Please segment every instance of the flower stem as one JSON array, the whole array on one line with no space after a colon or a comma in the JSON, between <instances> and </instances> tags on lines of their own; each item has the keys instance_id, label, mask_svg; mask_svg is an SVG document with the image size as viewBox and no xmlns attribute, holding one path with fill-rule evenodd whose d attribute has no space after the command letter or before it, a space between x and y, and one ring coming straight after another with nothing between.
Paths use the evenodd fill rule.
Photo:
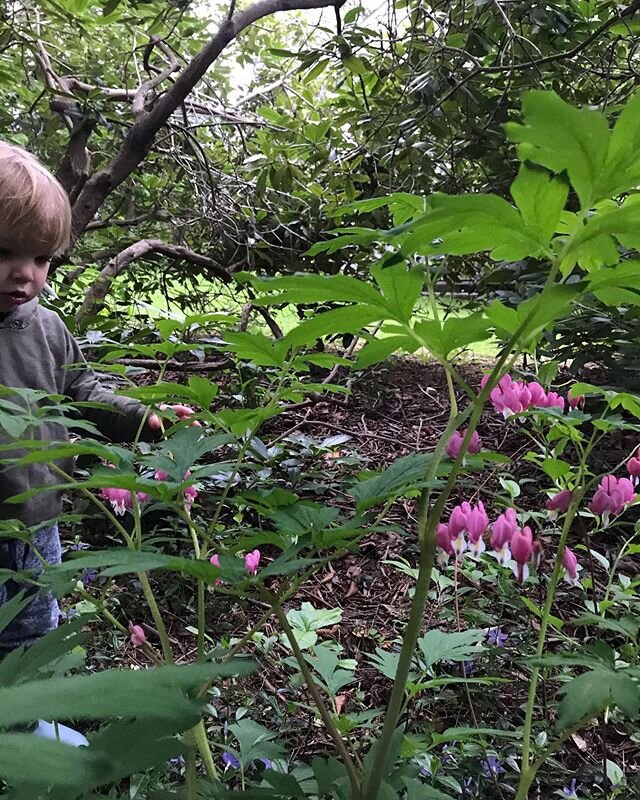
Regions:
<instances>
[{"instance_id":1,"label":"flower stem","mask_svg":"<svg viewBox=\"0 0 640 800\"><path fill-rule=\"evenodd\" d=\"M163 655L167 664L173 663L174 659L172 650L166 628L146 572L139 572L138 577L142 586L144 595L149 607L160 638Z\"/></svg>"},{"instance_id":2,"label":"flower stem","mask_svg":"<svg viewBox=\"0 0 640 800\"><path fill-rule=\"evenodd\" d=\"M338 752L341 756L349 777L351 788L351 800L358 800L361 796L361 780L356 766L338 730L335 725L320 693L304 655L299 646L294 633L288 621L279 599L271 595L265 594L265 598L269 600L275 613L290 644L308 690L314 701L327 730L333 741Z\"/></svg>"}]
</instances>

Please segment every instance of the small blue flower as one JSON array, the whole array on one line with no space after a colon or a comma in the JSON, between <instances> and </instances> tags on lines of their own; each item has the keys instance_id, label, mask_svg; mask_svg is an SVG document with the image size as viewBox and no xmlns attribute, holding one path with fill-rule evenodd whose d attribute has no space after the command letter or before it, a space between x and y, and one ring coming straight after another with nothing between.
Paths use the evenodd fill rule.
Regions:
<instances>
[{"instance_id":1,"label":"small blue flower","mask_svg":"<svg viewBox=\"0 0 640 800\"><path fill-rule=\"evenodd\" d=\"M86 587L92 583L96 580L98 574L96 570L92 569L85 569L81 575L81 580L84 586Z\"/></svg>"},{"instance_id":2,"label":"small blue flower","mask_svg":"<svg viewBox=\"0 0 640 800\"><path fill-rule=\"evenodd\" d=\"M467 660L462 662L462 669L464 676L468 676L473 674L475 670L475 666L473 660Z\"/></svg>"},{"instance_id":3,"label":"small blue flower","mask_svg":"<svg viewBox=\"0 0 640 800\"><path fill-rule=\"evenodd\" d=\"M496 756L488 756L481 764L484 775L488 778L492 778L500 774L505 773L505 769L501 765L501 763Z\"/></svg>"},{"instance_id":4,"label":"small blue flower","mask_svg":"<svg viewBox=\"0 0 640 800\"><path fill-rule=\"evenodd\" d=\"M580 786L577 785L577 779L573 778L568 786L563 788L563 794L570 800L579 800L578 798L577 791L579 790Z\"/></svg>"},{"instance_id":5,"label":"small blue flower","mask_svg":"<svg viewBox=\"0 0 640 800\"><path fill-rule=\"evenodd\" d=\"M474 780L472 776L463 779L460 794L462 798L472 798L474 794L475 785L474 784Z\"/></svg>"},{"instance_id":6,"label":"small blue flower","mask_svg":"<svg viewBox=\"0 0 640 800\"><path fill-rule=\"evenodd\" d=\"M225 765L225 769L230 768L236 768L236 769L240 767L240 763L237 757L233 754L229 752L224 752L222 755L222 760Z\"/></svg>"},{"instance_id":7,"label":"small blue flower","mask_svg":"<svg viewBox=\"0 0 640 800\"><path fill-rule=\"evenodd\" d=\"M59 616L65 620L69 620L73 619L76 615L76 609L73 607L66 611L61 608L59 610Z\"/></svg>"},{"instance_id":8,"label":"small blue flower","mask_svg":"<svg viewBox=\"0 0 640 800\"><path fill-rule=\"evenodd\" d=\"M262 762L263 766L264 765L265 769L271 769L273 768L271 760L265 757L263 757L258 759L258 761Z\"/></svg>"},{"instance_id":9,"label":"small blue flower","mask_svg":"<svg viewBox=\"0 0 640 800\"><path fill-rule=\"evenodd\" d=\"M494 646L503 647L505 643L508 638L508 635L501 631L500 627L493 627L488 629L486 637L487 638L487 642L490 646Z\"/></svg>"}]
</instances>

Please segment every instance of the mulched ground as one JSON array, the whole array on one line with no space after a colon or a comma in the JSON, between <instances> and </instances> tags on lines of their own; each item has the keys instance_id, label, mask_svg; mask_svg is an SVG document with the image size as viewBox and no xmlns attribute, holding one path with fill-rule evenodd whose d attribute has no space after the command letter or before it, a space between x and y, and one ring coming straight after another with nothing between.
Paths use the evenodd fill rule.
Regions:
<instances>
[{"instance_id":1,"label":"mulched ground","mask_svg":"<svg viewBox=\"0 0 640 800\"><path fill-rule=\"evenodd\" d=\"M346 434L352 438L340 448L345 454L356 452L363 468L379 468L408 453L432 450L446 425L449 412L445 377L440 366L406 359L390 363L365 372L350 384L351 394L304 404L270 421L259 434L266 444L293 434L305 434L317 440L337 434ZM357 549L322 569L303 586L289 605L297 607L306 600L318 608L341 608L343 623L319 633L343 644L345 657L358 659L358 682L343 691L344 708L351 712L384 705L388 698L390 683L366 662L363 656L379 647L390 649L403 630L408 613L412 580L384 561L404 558L413 566L417 561L415 500L396 503L385 522L397 524L398 530L368 536ZM512 728L527 694L527 676L507 647L498 671L519 678L504 691L488 689L489 703L480 691L466 696L462 690L450 694L449 702L415 704L412 725L423 720L425 728L440 730L453 726L473 725L475 713L484 727ZM264 668L254 678L255 702L265 708L275 703L282 713L281 727L293 744L292 756L307 759L328 749L324 733L299 709L288 709L288 701L300 693L289 686L278 654L273 658L260 658ZM593 726L570 745L563 759L578 775L601 769L604 733L608 757L625 767L627 774L640 770L640 747L614 722L604 728ZM519 505L534 510L540 501L540 474L533 466L519 460L529 447L528 439L488 408L478 429L485 447L508 455L518 464L517 479L532 478L531 484L524 483ZM212 600L209 620L216 637L241 633L264 612L260 604L239 604L217 595ZM466 601L452 614L452 592L441 591L429 604L424 629L436 626L455 627L454 617L464 629ZM500 488L495 473L490 471L468 481L453 502L489 497ZM184 633L182 616L178 610L167 614L170 633L186 661L193 655L193 636ZM517 639L535 635L536 621L518 619L510 608L504 608L506 625ZM614 463L630 448L628 437L612 436L598 456L604 462ZM567 593L555 613L564 618L576 617L584 609L581 597ZM467 384L477 387L487 364L470 362L460 366ZM247 690L246 682L240 692L229 691L220 701L220 716L232 715L234 702L240 703ZM609 556L620 544L619 534L598 539L598 550ZM481 589L490 604L497 587L474 585L462 578L460 590ZM607 574L595 563L592 573L601 590ZM263 631L269 635L279 634L278 626L268 622ZM528 591L532 600L540 605L535 588ZM179 609L180 602L172 600L171 609ZM542 568L550 567L551 553ZM136 653L128 652L127 657L135 661ZM627 566L638 571L636 563Z\"/></svg>"}]
</instances>

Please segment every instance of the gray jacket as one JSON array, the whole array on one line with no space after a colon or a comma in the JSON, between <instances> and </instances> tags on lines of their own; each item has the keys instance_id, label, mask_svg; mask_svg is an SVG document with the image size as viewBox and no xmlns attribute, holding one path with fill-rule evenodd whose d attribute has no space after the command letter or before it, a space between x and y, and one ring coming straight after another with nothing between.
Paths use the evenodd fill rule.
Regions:
<instances>
[{"instance_id":1,"label":"gray jacket","mask_svg":"<svg viewBox=\"0 0 640 800\"><path fill-rule=\"evenodd\" d=\"M135 400L118 396L102 385L93 371L87 366L78 344L56 313L40 306L37 298L12 310L0 324L0 384L7 387L39 389L51 394L65 395L73 401L89 401L109 404L112 410L82 409L82 416L93 422L108 439L121 442L134 440L146 408ZM8 498L32 488L56 485L61 481L48 464L41 463L18 467L0 463L0 519L18 519L31 526L60 515L62 499L59 491L41 493L19 505L2 502ZM45 441L64 441L68 439L65 427L47 423L26 432L25 438L33 437ZM0 444L12 443L13 439L3 427L0 416ZM56 463L69 474L73 471L73 459L66 459ZM15 394L4 398L21 403ZM0 450L0 459L8 458L8 453ZM152 432L147 428L145 438L153 438ZM18 451L11 451L9 456L15 456ZM86 366L67 368L79 364Z\"/></svg>"}]
</instances>

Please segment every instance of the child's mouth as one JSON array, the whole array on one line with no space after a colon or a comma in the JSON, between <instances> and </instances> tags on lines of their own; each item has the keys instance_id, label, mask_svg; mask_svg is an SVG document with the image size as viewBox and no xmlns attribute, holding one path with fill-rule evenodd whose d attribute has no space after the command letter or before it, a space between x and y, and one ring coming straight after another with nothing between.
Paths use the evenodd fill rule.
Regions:
<instances>
[{"instance_id":1,"label":"child's mouth","mask_svg":"<svg viewBox=\"0 0 640 800\"><path fill-rule=\"evenodd\" d=\"M7 302L13 305L18 305L24 303L27 299L27 295L23 292L15 291L17 292L0 293L0 297L4 298Z\"/></svg>"}]
</instances>

